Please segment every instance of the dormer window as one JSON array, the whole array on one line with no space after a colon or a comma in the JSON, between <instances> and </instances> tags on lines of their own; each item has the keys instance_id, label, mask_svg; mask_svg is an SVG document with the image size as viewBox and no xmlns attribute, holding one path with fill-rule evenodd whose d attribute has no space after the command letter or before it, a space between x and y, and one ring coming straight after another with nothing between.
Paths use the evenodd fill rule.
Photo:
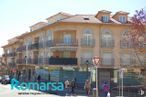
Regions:
<instances>
[{"instance_id":1,"label":"dormer window","mask_svg":"<svg viewBox=\"0 0 146 97\"><path fill-rule=\"evenodd\" d=\"M109 17L107 16L102 16L101 18L102 22L106 23L109 22Z\"/></svg>"},{"instance_id":2,"label":"dormer window","mask_svg":"<svg viewBox=\"0 0 146 97\"><path fill-rule=\"evenodd\" d=\"M122 23L126 23L126 17L124 16L119 16L119 21Z\"/></svg>"}]
</instances>

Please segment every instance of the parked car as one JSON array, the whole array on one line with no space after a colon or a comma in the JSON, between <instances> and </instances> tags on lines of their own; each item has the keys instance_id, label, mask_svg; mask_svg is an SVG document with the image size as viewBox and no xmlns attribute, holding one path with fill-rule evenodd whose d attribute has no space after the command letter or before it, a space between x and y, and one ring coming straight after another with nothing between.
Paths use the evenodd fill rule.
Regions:
<instances>
[{"instance_id":1,"label":"parked car","mask_svg":"<svg viewBox=\"0 0 146 97\"><path fill-rule=\"evenodd\" d=\"M9 75L4 75L3 77L2 75L2 79L1 83L4 84L9 84L10 83L10 79Z\"/></svg>"}]
</instances>

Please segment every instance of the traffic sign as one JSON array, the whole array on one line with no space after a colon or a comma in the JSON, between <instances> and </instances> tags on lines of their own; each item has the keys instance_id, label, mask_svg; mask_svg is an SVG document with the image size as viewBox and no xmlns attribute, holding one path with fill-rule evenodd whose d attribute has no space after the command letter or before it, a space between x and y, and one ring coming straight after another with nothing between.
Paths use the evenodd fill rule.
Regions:
<instances>
[{"instance_id":1,"label":"traffic sign","mask_svg":"<svg viewBox=\"0 0 146 97\"><path fill-rule=\"evenodd\" d=\"M100 58L96 56L94 56L92 60L93 64L93 65L98 66L99 64Z\"/></svg>"}]
</instances>

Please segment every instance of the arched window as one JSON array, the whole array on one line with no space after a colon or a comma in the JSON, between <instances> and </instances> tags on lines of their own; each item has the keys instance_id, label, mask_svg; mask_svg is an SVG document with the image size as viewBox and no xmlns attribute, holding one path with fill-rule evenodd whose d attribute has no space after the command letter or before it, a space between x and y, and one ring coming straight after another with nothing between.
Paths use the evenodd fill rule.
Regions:
<instances>
[{"instance_id":1,"label":"arched window","mask_svg":"<svg viewBox=\"0 0 146 97\"><path fill-rule=\"evenodd\" d=\"M122 33L121 36L121 41L120 42L121 48L131 48L132 46L132 38L130 34L130 32L126 31Z\"/></svg>"},{"instance_id":2,"label":"arched window","mask_svg":"<svg viewBox=\"0 0 146 97\"><path fill-rule=\"evenodd\" d=\"M102 34L101 38L102 36L101 40L102 38L101 42L101 46L104 47L109 48L110 47L114 47L114 42L113 37L111 32L107 30L106 30L102 32Z\"/></svg>"},{"instance_id":3,"label":"arched window","mask_svg":"<svg viewBox=\"0 0 146 97\"><path fill-rule=\"evenodd\" d=\"M83 38L87 40L94 38L93 37L93 33L91 29L85 29L83 32Z\"/></svg>"},{"instance_id":4,"label":"arched window","mask_svg":"<svg viewBox=\"0 0 146 97\"><path fill-rule=\"evenodd\" d=\"M93 31L90 29L85 29L83 32L82 44L81 42L82 46L93 46L95 41L93 38Z\"/></svg>"}]
</instances>

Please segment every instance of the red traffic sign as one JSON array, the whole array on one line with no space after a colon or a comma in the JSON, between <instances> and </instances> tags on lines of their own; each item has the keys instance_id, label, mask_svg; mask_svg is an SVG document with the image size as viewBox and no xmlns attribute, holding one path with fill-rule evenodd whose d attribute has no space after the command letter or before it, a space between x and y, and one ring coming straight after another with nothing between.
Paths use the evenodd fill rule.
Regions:
<instances>
[{"instance_id":1,"label":"red traffic sign","mask_svg":"<svg viewBox=\"0 0 146 97\"><path fill-rule=\"evenodd\" d=\"M100 57L94 56L92 60L92 61L94 65L98 65L100 60Z\"/></svg>"}]
</instances>

